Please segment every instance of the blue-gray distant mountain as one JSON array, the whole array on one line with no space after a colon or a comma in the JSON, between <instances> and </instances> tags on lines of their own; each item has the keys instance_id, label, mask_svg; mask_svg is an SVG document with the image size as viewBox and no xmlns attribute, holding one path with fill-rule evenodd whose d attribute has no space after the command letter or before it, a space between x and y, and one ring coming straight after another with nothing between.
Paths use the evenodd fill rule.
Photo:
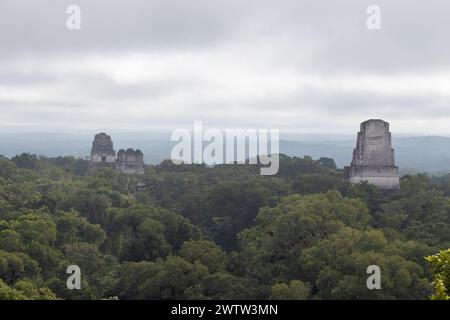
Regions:
<instances>
[{"instance_id":1,"label":"blue-gray distant mountain","mask_svg":"<svg viewBox=\"0 0 450 320\"><path fill-rule=\"evenodd\" d=\"M69 155L77 157L84 157L89 156L94 133L90 134L64 134L42 133L29 133L9 134L1 133L0 138L0 154L9 157L25 152L48 156ZM427 172L437 174L450 172L450 137L430 136L421 136L417 137L393 137L393 146L395 150L396 163L400 168L401 173L419 172ZM339 168L350 163L353 149L356 143L354 139L347 138L340 140L334 140L299 138L299 140L281 140L280 145L280 152L292 156L301 156L308 155L315 159L322 157L329 157L334 159ZM115 148L118 149L130 146L141 149L144 154L144 162L154 164L169 158L171 148L175 143L169 141L170 133L154 133L150 134L134 133L111 133Z\"/></svg>"}]
</instances>

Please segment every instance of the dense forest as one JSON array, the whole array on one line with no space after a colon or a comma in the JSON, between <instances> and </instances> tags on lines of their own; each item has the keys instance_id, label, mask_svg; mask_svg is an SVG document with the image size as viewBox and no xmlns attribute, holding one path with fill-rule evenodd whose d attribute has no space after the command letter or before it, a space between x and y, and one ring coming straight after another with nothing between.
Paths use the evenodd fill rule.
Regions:
<instances>
[{"instance_id":1,"label":"dense forest","mask_svg":"<svg viewBox=\"0 0 450 320\"><path fill-rule=\"evenodd\" d=\"M143 177L131 177L107 168L90 170L88 161L67 157L46 158L24 153L10 159L0 157L0 299L429 299L436 287L441 298L448 296L449 279L440 275L444 267L449 274L448 252L437 252L450 248L450 175L435 177L420 174L401 177L401 191L386 193L368 184L352 185L343 182L342 173L330 158L317 159L280 156L280 172L275 176L259 176L259 167L248 165L222 165L211 167L200 165L174 165L170 160L147 168ZM82 290L69 290L66 285L68 265L78 265L82 273ZM381 268L382 290L368 290L366 267L375 264Z\"/></svg>"}]
</instances>

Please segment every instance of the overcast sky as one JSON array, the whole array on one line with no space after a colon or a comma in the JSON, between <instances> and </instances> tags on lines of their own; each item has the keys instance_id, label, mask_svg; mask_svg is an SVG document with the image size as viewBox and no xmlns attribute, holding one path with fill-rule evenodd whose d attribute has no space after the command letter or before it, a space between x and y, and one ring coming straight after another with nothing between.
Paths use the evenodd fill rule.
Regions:
<instances>
[{"instance_id":1,"label":"overcast sky","mask_svg":"<svg viewBox=\"0 0 450 320\"><path fill-rule=\"evenodd\" d=\"M0 0L0 131L42 131L75 132L83 130L143 130L191 128L194 120L202 120L205 126L223 128L277 128L284 132L299 132L353 134L358 130L360 122L370 118L381 118L391 123L391 131L397 133L450 135L450 0L203 0L70 0ZM66 9L71 3L81 7L81 30L69 31L66 27ZM381 7L381 30L368 30L366 9L371 3Z\"/></svg>"}]
</instances>

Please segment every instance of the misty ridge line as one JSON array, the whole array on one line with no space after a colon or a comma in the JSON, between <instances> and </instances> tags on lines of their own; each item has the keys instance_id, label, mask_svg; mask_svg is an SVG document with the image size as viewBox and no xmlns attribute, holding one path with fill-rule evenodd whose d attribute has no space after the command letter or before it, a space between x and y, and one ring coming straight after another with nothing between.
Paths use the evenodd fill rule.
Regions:
<instances>
[{"instance_id":1,"label":"misty ridge line","mask_svg":"<svg viewBox=\"0 0 450 320\"><path fill-rule=\"evenodd\" d=\"M0 154L10 158L18 154L29 152L38 155L53 157L60 156L72 156L82 158L89 156L92 139L92 134L85 134L41 133L36 132L32 133L0 133ZM422 172L436 173L437 174L450 172L450 137L440 136L405 136L397 137L392 138L396 154L396 162L401 169L401 173ZM357 140L344 137L340 140L332 140L332 137L318 137L314 135L302 138L288 137L281 135L279 150L281 154L300 157L311 156L314 160L323 157L333 158L338 167L342 168L350 163L352 150ZM131 133L113 133L117 148L127 148L130 144L142 150L144 154L144 161L148 164L158 164L162 161L170 158L170 152L177 142L171 142L167 133L155 133L151 136L140 133Z\"/></svg>"},{"instance_id":2,"label":"misty ridge line","mask_svg":"<svg viewBox=\"0 0 450 320\"><path fill-rule=\"evenodd\" d=\"M210 128L203 128L203 121L194 121L194 129L192 134L188 129L177 129L172 132L170 140L178 143L172 148L170 158L174 164L190 164L195 163L199 164L203 163L208 165L227 164L257 164L268 165L268 167L260 167L260 175L273 175L277 173L279 169L279 129L225 129L225 132L218 129Z\"/></svg>"}]
</instances>

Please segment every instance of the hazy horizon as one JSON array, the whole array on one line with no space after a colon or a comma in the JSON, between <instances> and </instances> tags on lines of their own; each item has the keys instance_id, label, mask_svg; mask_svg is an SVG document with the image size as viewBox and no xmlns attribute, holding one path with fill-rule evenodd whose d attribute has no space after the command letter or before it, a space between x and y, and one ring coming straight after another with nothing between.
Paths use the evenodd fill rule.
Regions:
<instances>
[{"instance_id":1,"label":"hazy horizon","mask_svg":"<svg viewBox=\"0 0 450 320\"><path fill-rule=\"evenodd\" d=\"M52 157L61 156L71 156L83 158L89 157L94 134L88 133L80 134L31 133L5 134L0 133L0 154L9 158L22 153L28 153ZM400 168L401 174L407 174L413 172L427 172L433 174L445 174L450 172L450 137L434 136L405 136L393 135L392 139L396 163ZM340 137L341 139L324 136L291 136L281 135L280 146L280 152L289 156L303 157L307 155L315 159L323 157L332 158L340 169L351 163L352 151L356 144L356 134ZM107 131L112 138L115 150L131 148L143 151L145 164L157 164L164 160L169 159L171 150L177 142L171 142L169 133L147 134L132 132L123 133Z\"/></svg>"},{"instance_id":2,"label":"hazy horizon","mask_svg":"<svg viewBox=\"0 0 450 320\"><path fill-rule=\"evenodd\" d=\"M104 132L109 135L119 135L124 136L129 135L133 137L141 136L143 138L147 139L170 140L170 136L173 131L178 128L171 129L149 130L130 130L101 128L95 129L71 130L54 130L11 130L5 131L0 129L0 135L30 135L35 134L46 135L69 136L84 136L93 137L96 133ZM332 134L324 132L290 132L280 131L280 139L290 141L294 140L307 141L311 140L328 141L356 140L357 133L360 129L356 129L354 133L348 133ZM392 133L393 138L426 137L435 137L450 138L450 134L405 133ZM227 129L250 129L252 128L234 127L225 128L219 130L224 131ZM192 127L187 126L182 128L192 132Z\"/></svg>"}]
</instances>

